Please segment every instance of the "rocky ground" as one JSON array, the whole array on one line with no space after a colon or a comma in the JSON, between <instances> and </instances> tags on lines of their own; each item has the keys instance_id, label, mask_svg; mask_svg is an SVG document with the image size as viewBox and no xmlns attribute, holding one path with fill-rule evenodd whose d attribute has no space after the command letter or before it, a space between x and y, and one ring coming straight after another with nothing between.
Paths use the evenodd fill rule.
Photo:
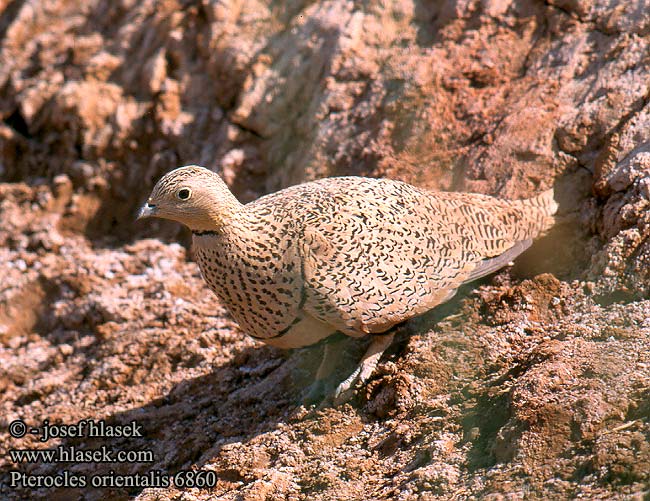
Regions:
<instances>
[{"instance_id":1,"label":"rocky ground","mask_svg":"<svg viewBox=\"0 0 650 501\"><path fill-rule=\"evenodd\" d=\"M1 498L6 499L319 499L644 499L650 496L650 14L645 0L502 0L265 2L237 0L52 1L0 0L0 444ZM348 405L305 409L299 395L314 375L323 346L283 353L246 338L205 286L191 257L187 232L170 223L134 223L134 213L162 172L189 162L217 169L243 202L285 186L327 175L353 174L397 178L431 189L474 191L518 199L555 185L562 206L558 225L512 267L465 290L454 301L406 325L369 385ZM214 489L124 487L16 490L9 487L11 469L36 475L100 475L174 473L189 469L214 472L218 480ZM36 426L44 420L69 424L85 419L141 424L144 437L57 439L42 444L35 437L13 438L6 431L16 418ZM13 464L8 450L62 445L83 449L152 450L152 463ZM364 346L347 340L343 372Z\"/></svg>"}]
</instances>

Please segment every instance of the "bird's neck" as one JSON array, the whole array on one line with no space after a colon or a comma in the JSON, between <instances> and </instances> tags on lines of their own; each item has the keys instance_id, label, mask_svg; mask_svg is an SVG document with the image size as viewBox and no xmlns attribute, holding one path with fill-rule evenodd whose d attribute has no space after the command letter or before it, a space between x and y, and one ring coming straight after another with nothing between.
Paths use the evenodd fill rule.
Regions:
<instances>
[{"instance_id":1,"label":"bird's neck","mask_svg":"<svg viewBox=\"0 0 650 501\"><path fill-rule=\"evenodd\" d=\"M201 233L220 233L225 231L231 227L236 227L239 223L243 206L229 191L227 194L223 195L216 201L204 205L205 209L199 214L192 215L184 222L194 234Z\"/></svg>"}]
</instances>

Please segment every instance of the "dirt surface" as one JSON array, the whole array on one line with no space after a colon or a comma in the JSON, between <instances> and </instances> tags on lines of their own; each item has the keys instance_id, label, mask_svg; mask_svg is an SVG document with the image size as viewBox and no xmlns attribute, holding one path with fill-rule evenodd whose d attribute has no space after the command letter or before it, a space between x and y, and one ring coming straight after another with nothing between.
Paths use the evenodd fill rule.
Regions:
<instances>
[{"instance_id":1,"label":"dirt surface","mask_svg":"<svg viewBox=\"0 0 650 501\"><path fill-rule=\"evenodd\" d=\"M72 1L0 0L0 496L4 499L313 499L646 499L650 492L650 20L645 0L473 0L361 2L347 1ZM510 268L463 291L456 300L406 325L370 383L349 405L307 409L299 404L301 392L313 378L323 346L283 353L246 338L204 284L191 257L186 230L170 223L135 224L133 214L162 172L192 162L218 170L242 202L298 182L330 175L355 174L401 179L432 189L475 191L519 199L555 185L562 206L558 225ZM91 420L140 425L143 437L11 438L8 425L19 418L30 426ZM62 447L152 452L152 462L13 463L9 449ZM9 487L11 469L34 475L139 478L137 485L78 489ZM148 488L143 479L186 470L214 472L218 481L213 489ZM346 341L340 377L350 370L364 343Z\"/></svg>"}]
</instances>

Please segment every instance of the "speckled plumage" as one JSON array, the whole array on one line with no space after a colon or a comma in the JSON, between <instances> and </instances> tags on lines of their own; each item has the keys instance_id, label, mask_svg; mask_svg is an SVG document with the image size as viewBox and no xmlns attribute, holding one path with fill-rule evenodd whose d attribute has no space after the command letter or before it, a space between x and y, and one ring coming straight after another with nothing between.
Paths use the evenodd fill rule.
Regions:
<instances>
[{"instance_id":1,"label":"speckled plumage","mask_svg":"<svg viewBox=\"0 0 650 501\"><path fill-rule=\"evenodd\" d=\"M384 333L396 324L427 311L450 298L459 286L502 267L527 248L532 240L551 225L556 206L550 191L532 199L520 201L506 201L483 195L466 193L429 192L398 181L353 177L330 178L291 187L263 197L246 205L239 204L219 177L206 169L191 166L172 171L159 182L152 195L155 202L169 186L181 186L189 179L199 179L195 203L205 204L210 217L161 216L185 222L193 231L195 255L205 281L228 308L243 330L258 339L279 347L296 347L311 344L337 331L353 336Z\"/></svg>"}]
</instances>

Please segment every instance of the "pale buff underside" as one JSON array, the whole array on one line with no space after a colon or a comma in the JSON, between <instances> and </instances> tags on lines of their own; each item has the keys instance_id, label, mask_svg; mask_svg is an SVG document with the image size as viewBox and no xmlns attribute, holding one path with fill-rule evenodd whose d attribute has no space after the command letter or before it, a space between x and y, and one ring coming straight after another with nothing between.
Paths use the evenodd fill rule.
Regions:
<instances>
[{"instance_id":1,"label":"pale buff underside","mask_svg":"<svg viewBox=\"0 0 650 501\"><path fill-rule=\"evenodd\" d=\"M312 317L306 313L304 318L293 326L288 332L281 337L263 340L265 343L275 347L285 349L294 348L298 348L314 344L328 337L336 332L335 328Z\"/></svg>"}]
</instances>

